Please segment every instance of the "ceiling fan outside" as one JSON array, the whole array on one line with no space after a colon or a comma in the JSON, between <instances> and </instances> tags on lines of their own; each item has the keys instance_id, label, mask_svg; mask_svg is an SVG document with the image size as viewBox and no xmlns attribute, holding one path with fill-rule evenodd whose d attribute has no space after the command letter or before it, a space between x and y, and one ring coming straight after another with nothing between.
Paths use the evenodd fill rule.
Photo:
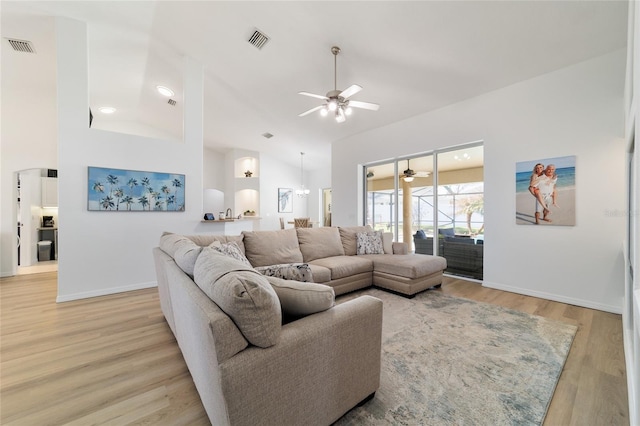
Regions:
<instances>
[{"instance_id":1,"label":"ceiling fan outside","mask_svg":"<svg viewBox=\"0 0 640 426\"><path fill-rule=\"evenodd\" d=\"M334 90L328 92L325 96L311 93L304 91L298 92L298 94L324 100L324 104L310 109L298 115L302 117L319 110L322 116L327 116L330 112L335 114L336 121L340 123L346 121L346 116L352 114L352 107L376 111L380 105L372 103L352 100L348 99L362 90L362 87L356 84L350 86L346 89L342 91L337 89L337 56L341 50L338 46L332 46L331 51L334 56Z\"/></svg>"},{"instance_id":2,"label":"ceiling fan outside","mask_svg":"<svg viewBox=\"0 0 640 426\"><path fill-rule=\"evenodd\" d=\"M431 174L428 172L417 172L410 168L409 159L407 159L407 169L404 170L402 175L401 176L401 177L404 181L409 182L413 181L415 177L427 177Z\"/></svg>"}]
</instances>

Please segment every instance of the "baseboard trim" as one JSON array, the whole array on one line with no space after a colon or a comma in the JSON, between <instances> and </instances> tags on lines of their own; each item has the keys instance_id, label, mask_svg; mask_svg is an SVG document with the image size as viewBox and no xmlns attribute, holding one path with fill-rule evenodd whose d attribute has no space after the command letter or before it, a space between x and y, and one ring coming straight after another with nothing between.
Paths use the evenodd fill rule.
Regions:
<instances>
[{"instance_id":1,"label":"baseboard trim","mask_svg":"<svg viewBox=\"0 0 640 426\"><path fill-rule=\"evenodd\" d=\"M103 296L120 293L148 288L157 287L157 282L149 282L117 287L85 292L59 296L56 299L56 303L61 303L70 301L90 298Z\"/></svg>"},{"instance_id":2,"label":"baseboard trim","mask_svg":"<svg viewBox=\"0 0 640 426\"><path fill-rule=\"evenodd\" d=\"M520 288L486 281L482 281L484 287L506 291L513 293L536 297L568 304L602 311L617 314L622 314L622 299L619 306L609 305L600 303L596 303L591 301L563 296L555 294Z\"/></svg>"},{"instance_id":3,"label":"baseboard trim","mask_svg":"<svg viewBox=\"0 0 640 426\"><path fill-rule=\"evenodd\" d=\"M640 424L640 408L636 403L637 399L640 395L640 389L638 389L638 384L640 382L637 378L640 373L640 368L635 364L632 349L633 341L632 330L630 330L625 327L623 331L623 338L626 367L627 386L629 405L629 425L636 425ZM623 325L625 319L623 317Z\"/></svg>"}]
</instances>

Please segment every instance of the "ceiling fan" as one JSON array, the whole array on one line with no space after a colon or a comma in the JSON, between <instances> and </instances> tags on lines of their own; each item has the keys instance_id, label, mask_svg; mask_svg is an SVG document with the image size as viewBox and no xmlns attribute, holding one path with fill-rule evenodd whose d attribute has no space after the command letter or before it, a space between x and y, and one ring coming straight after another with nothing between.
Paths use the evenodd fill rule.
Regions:
<instances>
[{"instance_id":1,"label":"ceiling fan","mask_svg":"<svg viewBox=\"0 0 640 426\"><path fill-rule=\"evenodd\" d=\"M334 90L330 91L324 96L302 91L297 93L301 95L322 99L325 103L324 104L310 109L298 115L302 117L319 110L321 115L324 116L333 113L337 122L341 123L346 121L346 117L352 113L352 107L366 109L375 111L379 109L379 105L373 103L350 100L349 98L362 90L361 86L355 84L342 91L337 90L337 56L341 50L338 46L332 46L331 51L334 56Z\"/></svg>"},{"instance_id":2,"label":"ceiling fan","mask_svg":"<svg viewBox=\"0 0 640 426\"><path fill-rule=\"evenodd\" d=\"M431 174L428 172L417 172L411 169L409 163L410 159L407 159L407 169L402 172L401 178L406 182L411 182L413 181L415 177L427 177Z\"/></svg>"}]
</instances>

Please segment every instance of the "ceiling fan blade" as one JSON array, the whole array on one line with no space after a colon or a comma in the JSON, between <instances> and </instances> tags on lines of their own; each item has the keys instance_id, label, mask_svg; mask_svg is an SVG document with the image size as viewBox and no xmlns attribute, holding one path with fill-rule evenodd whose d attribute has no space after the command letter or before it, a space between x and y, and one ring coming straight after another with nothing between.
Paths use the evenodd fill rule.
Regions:
<instances>
[{"instance_id":1,"label":"ceiling fan blade","mask_svg":"<svg viewBox=\"0 0 640 426\"><path fill-rule=\"evenodd\" d=\"M362 90L362 87L358 85L354 84L343 91L337 96L339 96L345 99L347 99Z\"/></svg>"},{"instance_id":2,"label":"ceiling fan blade","mask_svg":"<svg viewBox=\"0 0 640 426\"><path fill-rule=\"evenodd\" d=\"M338 109L336 112L336 120L338 123L342 123L346 121L346 117L342 108L338 108Z\"/></svg>"},{"instance_id":3,"label":"ceiling fan blade","mask_svg":"<svg viewBox=\"0 0 640 426\"><path fill-rule=\"evenodd\" d=\"M349 102L349 106L359 108L376 111L381 107L377 104L366 102L356 101L352 100L350 101Z\"/></svg>"},{"instance_id":4,"label":"ceiling fan blade","mask_svg":"<svg viewBox=\"0 0 640 426\"><path fill-rule=\"evenodd\" d=\"M311 97L320 99L324 100L328 100L328 98L327 97L323 95L319 95L303 91L299 92L298 93L298 94Z\"/></svg>"},{"instance_id":5,"label":"ceiling fan blade","mask_svg":"<svg viewBox=\"0 0 640 426\"><path fill-rule=\"evenodd\" d=\"M302 117L312 113L325 107L323 106L325 105L321 105L310 109L298 115L300 117Z\"/></svg>"}]
</instances>

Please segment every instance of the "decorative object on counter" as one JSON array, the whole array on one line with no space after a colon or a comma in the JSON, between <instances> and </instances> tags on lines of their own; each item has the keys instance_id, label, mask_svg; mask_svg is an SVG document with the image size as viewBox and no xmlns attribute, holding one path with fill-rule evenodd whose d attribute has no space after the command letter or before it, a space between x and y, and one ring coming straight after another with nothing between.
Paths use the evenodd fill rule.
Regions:
<instances>
[{"instance_id":1,"label":"decorative object on counter","mask_svg":"<svg viewBox=\"0 0 640 426\"><path fill-rule=\"evenodd\" d=\"M219 220L225 220L226 216L225 212L219 212Z\"/></svg>"},{"instance_id":2,"label":"decorative object on counter","mask_svg":"<svg viewBox=\"0 0 640 426\"><path fill-rule=\"evenodd\" d=\"M247 177L252 177L253 172L252 172L249 170L248 170L244 172L246 178Z\"/></svg>"},{"instance_id":3,"label":"decorative object on counter","mask_svg":"<svg viewBox=\"0 0 640 426\"><path fill-rule=\"evenodd\" d=\"M253 210L247 210L243 212L244 216L255 216L256 214L257 213Z\"/></svg>"},{"instance_id":4,"label":"decorative object on counter","mask_svg":"<svg viewBox=\"0 0 640 426\"><path fill-rule=\"evenodd\" d=\"M185 211L185 175L159 172L137 171L95 167L88 166L88 211Z\"/></svg>"},{"instance_id":5,"label":"decorative object on counter","mask_svg":"<svg viewBox=\"0 0 640 426\"><path fill-rule=\"evenodd\" d=\"M213 220L215 219L213 213L205 213L204 216L204 220Z\"/></svg>"},{"instance_id":6,"label":"decorative object on counter","mask_svg":"<svg viewBox=\"0 0 640 426\"><path fill-rule=\"evenodd\" d=\"M292 213L292 202L293 188L278 188L278 213Z\"/></svg>"}]
</instances>

